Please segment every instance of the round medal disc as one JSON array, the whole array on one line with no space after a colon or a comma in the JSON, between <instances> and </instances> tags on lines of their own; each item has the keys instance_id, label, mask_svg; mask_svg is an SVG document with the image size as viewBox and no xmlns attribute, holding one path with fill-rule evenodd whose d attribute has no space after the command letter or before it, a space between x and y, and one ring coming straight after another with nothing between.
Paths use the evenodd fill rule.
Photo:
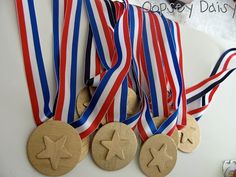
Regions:
<instances>
[{"instance_id":1,"label":"round medal disc","mask_svg":"<svg viewBox=\"0 0 236 177\"><path fill-rule=\"evenodd\" d=\"M126 125L122 123L114 122L115 123L110 123L105 125L101 128L98 131L94 137L93 141L92 142L92 156L96 164L101 168L105 170L112 171L118 170L124 167L130 163L130 162L134 157L136 153L137 147L137 139L135 134L131 128Z\"/></svg>"},{"instance_id":2,"label":"round medal disc","mask_svg":"<svg viewBox=\"0 0 236 177\"><path fill-rule=\"evenodd\" d=\"M177 148L178 146L179 140L179 136L177 128L176 127L173 133L170 137L172 138L176 145ZM159 127L165 120L165 118L163 117L154 117L153 119L156 126Z\"/></svg>"},{"instance_id":3,"label":"round medal disc","mask_svg":"<svg viewBox=\"0 0 236 177\"><path fill-rule=\"evenodd\" d=\"M61 121L49 120L38 127L33 131L28 140L27 147L27 152L29 160L34 168L44 175L51 176L60 176L65 174L72 170L76 165L80 159L81 151L81 145L82 143L79 135L75 129L71 126Z\"/></svg>"},{"instance_id":4,"label":"round medal disc","mask_svg":"<svg viewBox=\"0 0 236 177\"><path fill-rule=\"evenodd\" d=\"M200 142L200 129L197 122L191 115L187 115L187 123L186 127L181 130L179 130L179 142L178 149L183 152L188 153L190 153L194 151L198 146Z\"/></svg>"},{"instance_id":5,"label":"round medal disc","mask_svg":"<svg viewBox=\"0 0 236 177\"><path fill-rule=\"evenodd\" d=\"M163 135L159 134L161 135L156 135L151 137L146 141L145 142L141 148L139 160L140 167L144 174L149 177L163 177L169 174L173 169L176 163L177 159L177 148L174 142L171 138L166 135Z\"/></svg>"}]
</instances>

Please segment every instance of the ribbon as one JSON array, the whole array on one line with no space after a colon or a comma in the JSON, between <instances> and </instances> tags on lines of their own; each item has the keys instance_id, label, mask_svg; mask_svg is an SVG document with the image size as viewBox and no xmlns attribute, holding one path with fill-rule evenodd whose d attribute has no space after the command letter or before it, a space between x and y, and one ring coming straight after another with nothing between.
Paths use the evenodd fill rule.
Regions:
<instances>
[{"instance_id":1,"label":"ribbon","mask_svg":"<svg viewBox=\"0 0 236 177\"><path fill-rule=\"evenodd\" d=\"M57 93L55 85L49 85L48 78L55 77L48 74L51 72L47 72L45 68L46 63L45 62L46 60L41 49L40 35L38 27L37 18L34 2L33 0L16 0L16 6L18 18L20 35L21 39L22 49L27 82L35 123L39 125L52 117L54 114ZM53 13L53 18L54 50L54 58L55 68L49 68L55 71L57 84L59 83L58 74L58 68L59 52L60 40L59 38L62 27L62 21L59 17L63 16L64 12L64 6L63 2L53 1L53 6L57 8L58 11Z\"/></svg>"},{"instance_id":2,"label":"ribbon","mask_svg":"<svg viewBox=\"0 0 236 177\"><path fill-rule=\"evenodd\" d=\"M115 44L117 52L117 58L114 62L113 67L105 72L106 72L96 90L94 95L91 100L90 104L78 121L73 122L71 125L77 129L80 134L81 138L83 138L95 131L102 119L110 105L121 84L125 78L129 70L131 62L131 47L129 35L129 29L127 25L128 23L128 4L125 0L125 9L121 17L117 23L114 29L114 36ZM86 1L86 5L89 16L94 16L94 12L92 8L97 7L92 5L92 3L100 3L97 1ZM91 27L95 22L90 20ZM105 23L106 27L108 25ZM96 36L95 39L96 42ZM97 47L98 49L98 44Z\"/></svg>"},{"instance_id":3,"label":"ribbon","mask_svg":"<svg viewBox=\"0 0 236 177\"><path fill-rule=\"evenodd\" d=\"M193 116L196 120L199 120L202 116L210 104L212 100L214 95L223 81L232 74L235 69L235 63L234 63L236 56L236 48L232 48L224 52L215 65L210 75L210 77L195 85L187 89L186 94L187 92L188 113Z\"/></svg>"},{"instance_id":4,"label":"ribbon","mask_svg":"<svg viewBox=\"0 0 236 177\"><path fill-rule=\"evenodd\" d=\"M168 22L165 17L156 13L148 13L144 12L145 20L143 31L143 41L145 58L146 70L148 75L147 77L149 85L150 90L150 94L151 106L149 103L149 98L147 95L144 99L144 103L143 112L140 122L139 120L138 128L142 139L145 140L149 137L158 134L166 134L170 136L173 132L176 126L178 118L179 110L182 100L182 90L184 86L182 85L183 81L181 70L180 70L178 57L176 53L176 49L174 45L173 38L169 26ZM161 116L168 117L165 121L160 127L156 127L153 121L152 116L154 117ZM171 89L172 97L172 101L173 105L172 109L168 109L168 87L167 80ZM151 115L151 109L153 114Z\"/></svg>"},{"instance_id":5,"label":"ribbon","mask_svg":"<svg viewBox=\"0 0 236 177\"><path fill-rule=\"evenodd\" d=\"M60 120L62 119L70 123L74 122L75 110L76 97L79 91L78 87L79 83L79 78L78 72L81 71L81 63L78 57L85 47L83 36L87 36L87 32L83 30L82 32L82 27L88 27L88 22L86 14L84 1L78 0L67 0L67 5L64 22L64 28L63 28L60 58L60 82L59 87L58 100L56 108L55 119Z\"/></svg>"}]
</instances>

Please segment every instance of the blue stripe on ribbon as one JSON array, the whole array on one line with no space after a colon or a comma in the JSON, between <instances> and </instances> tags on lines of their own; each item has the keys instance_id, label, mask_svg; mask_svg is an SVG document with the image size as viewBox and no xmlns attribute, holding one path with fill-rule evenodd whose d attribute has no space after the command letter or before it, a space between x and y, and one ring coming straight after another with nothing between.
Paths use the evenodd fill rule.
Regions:
<instances>
[{"instance_id":1,"label":"blue stripe on ribbon","mask_svg":"<svg viewBox=\"0 0 236 177\"><path fill-rule=\"evenodd\" d=\"M161 125L157 130L155 133L156 134L161 134L166 128L167 127L175 120L178 115L179 110L178 112L179 109L178 108L170 117L169 115L169 118L162 124Z\"/></svg>"},{"instance_id":2,"label":"blue stripe on ribbon","mask_svg":"<svg viewBox=\"0 0 236 177\"><path fill-rule=\"evenodd\" d=\"M217 62L212 71L210 75L210 77L215 75L216 74L217 74L219 68L224 59L228 53L233 51L236 50L236 48L232 48L228 50L223 53ZM199 100L202 96L202 106L205 106L206 105L205 98L206 94L212 90L209 90L207 91L202 91L202 92L195 95L187 100L187 104L189 104L197 100L198 98ZM213 89L215 87L211 88Z\"/></svg>"},{"instance_id":3,"label":"blue stripe on ribbon","mask_svg":"<svg viewBox=\"0 0 236 177\"><path fill-rule=\"evenodd\" d=\"M28 0L28 5L30 14L30 18L31 22L33 39L34 44L35 52L37 63L41 86L43 94L44 102L44 114L49 118L53 116L53 114L49 108L50 96L46 74L44 66L42 54L40 42L39 37L39 35L37 23L35 11L34 2L33 0Z\"/></svg>"},{"instance_id":4,"label":"blue stripe on ribbon","mask_svg":"<svg viewBox=\"0 0 236 177\"><path fill-rule=\"evenodd\" d=\"M163 21L165 28L168 41L171 52L172 58L174 65L175 71L178 81L179 85L179 89L178 104L179 105L181 101L182 89L182 78L180 69L177 57L174 46L170 31L168 25L168 24L165 17L162 14L161 17Z\"/></svg>"},{"instance_id":5,"label":"blue stripe on ribbon","mask_svg":"<svg viewBox=\"0 0 236 177\"><path fill-rule=\"evenodd\" d=\"M93 33L96 43L97 51L100 59L105 69L109 69L109 65L108 67L105 57L104 51L103 49L101 40L99 34L98 28L96 24L96 21L94 17L93 10L91 6L90 0L86 0L85 3L86 3L87 11L91 27L92 27Z\"/></svg>"},{"instance_id":6,"label":"blue stripe on ribbon","mask_svg":"<svg viewBox=\"0 0 236 177\"><path fill-rule=\"evenodd\" d=\"M217 72L223 60L227 54L233 51L236 51L236 48L232 48L228 50L223 53L217 62L211 74L209 75L211 76L215 75Z\"/></svg>"},{"instance_id":7,"label":"blue stripe on ribbon","mask_svg":"<svg viewBox=\"0 0 236 177\"><path fill-rule=\"evenodd\" d=\"M120 122L122 122L126 120L127 114L127 104L128 98L127 100L128 94L128 82L127 77L126 77L122 84L121 96L120 107Z\"/></svg>"},{"instance_id":8,"label":"blue stripe on ribbon","mask_svg":"<svg viewBox=\"0 0 236 177\"><path fill-rule=\"evenodd\" d=\"M156 92L154 76L153 76L154 74L152 69L151 58L149 48L147 33L146 25L146 17L145 17L144 18L144 23L145 25L143 27L143 39L144 51L146 60L146 64L148 75L149 81L149 85L151 96L152 106L153 116L155 117L159 116L158 103ZM144 17L145 15L144 13Z\"/></svg>"},{"instance_id":9,"label":"blue stripe on ribbon","mask_svg":"<svg viewBox=\"0 0 236 177\"><path fill-rule=\"evenodd\" d=\"M224 52L219 59L216 64L212 71L213 72L209 75L211 76L215 75L217 72L223 60L227 54L235 50L236 50L236 48L231 48L233 49L230 49ZM206 100L205 102L206 98L206 95L203 95L202 98L202 106L205 106L206 104Z\"/></svg>"},{"instance_id":10,"label":"blue stripe on ribbon","mask_svg":"<svg viewBox=\"0 0 236 177\"><path fill-rule=\"evenodd\" d=\"M93 79L91 78L90 77L90 73L91 57L91 51L93 39L93 36L91 27L89 24L89 29L87 41L86 51L85 64L85 69L84 73L85 71L84 78L84 84L87 85L93 84L93 82L89 82L90 79ZM94 58L93 60L95 60Z\"/></svg>"},{"instance_id":11,"label":"blue stripe on ribbon","mask_svg":"<svg viewBox=\"0 0 236 177\"><path fill-rule=\"evenodd\" d=\"M155 125L151 115L149 106L148 101L145 95L145 99L147 107L147 108L145 112L145 114L146 122L147 122L150 129L153 135L154 134L155 134L157 130L156 125Z\"/></svg>"},{"instance_id":12,"label":"blue stripe on ribbon","mask_svg":"<svg viewBox=\"0 0 236 177\"><path fill-rule=\"evenodd\" d=\"M59 33L59 0L53 0L53 36L54 56L55 73L57 82L57 85L59 85L59 64L60 54L60 50Z\"/></svg>"},{"instance_id":13,"label":"blue stripe on ribbon","mask_svg":"<svg viewBox=\"0 0 236 177\"><path fill-rule=\"evenodd\" d=\"M81 19L82 7L82 3L83 1L78 0L77 3L76 13L75 16L74 29L72 47L71 65L71 69L70 88L70 100L68 114L67 122L70 123L74 121L75 106L76 98L77 77L77 68L78 52L79 36Z\"/></svg>"},{"instance_id":14,"label":"blue stripe on ribbon","mask_svg":"<svg viewBox=\"0 0 236 177\"><path fill-rule=\"evenodd\" d=\"M124 124L129 125L136 121L138 121L136 120L140 117L141 113L142 112L140 112L136 114L128 119L127 119L124 121L123 122Z\"/></svg>"},{"instance_id":15,"label":"blue stripe on ribbon","mask_svg":"<svg viewBox=\"0 0 236 177\"><path fill-rule=\"evenodd\" d=\"M59 72L60 54L60 50L59 33L59 0L54 0L53 3L53 43L54 61L54 65L55 73L57 84L57 88L56 95L53 108L53 113L55 113L58 97L59 78Z\"/></svg>"},{"instance_id":16,"label":"blue stripe on ribbon","mask_svg":"<svg viewBox=\"0 0 236 177\"><path fill-rule=\"evenodd\" d=\"M172 21L167 19L170 29L172 36L171 34L172 38L174 47L176 52L177 52L177 46L176 45L177 41L175 39L175 33L174 26Z\"/></svg>"},{"instance_id":17,"label":"blue stripe on ribbon","mask_svg":"<svg viewBox=\"0 0 236 177\"><path fill-rule=\"evenodd\" d=\"M189 104L196 100L197 100L197 99L202 97L202 95L205 95L221 83L236 69L232 69L228 71L226 75L216 82L215 82L202 91L192 97L187 100L187 104Z\"/></svg>"}]
</instances>

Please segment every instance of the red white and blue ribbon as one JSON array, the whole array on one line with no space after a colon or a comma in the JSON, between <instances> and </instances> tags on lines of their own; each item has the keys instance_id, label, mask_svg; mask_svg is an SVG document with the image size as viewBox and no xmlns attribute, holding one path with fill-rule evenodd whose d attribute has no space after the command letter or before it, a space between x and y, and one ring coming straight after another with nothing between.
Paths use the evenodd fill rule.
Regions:
<instances>
[{"instance_id":1,"label":"red white and blue ribbon","mask_svg":"<svg viewBox=\"0 0 236 177\"><path fill-rule=\"evenodd\" d=\"M164 134L171 135L175 129L182 97L183 92L182 91L183 87L182 82L182 74L179 65L178 57L177 55L172 36L167 19L163 16L158 14L144 12L143 39L145 58L146 68L148 75L148 81L150 90L151 106L151 110L148 98L146 95L145 99L142 116L138 124L138 128L142 139L145 140L149 137L158 134ZM170 86L172 94L173 102L173 110L168 110L168 89L165 78L165 74L167 76ZM159 116L163 116L168 117L165 121L161 126L157 128L154 123L152 117L156 117ZM152 115L150 114L152 109Z\"/></svg>"},{"instance_id":2,"label":"red white and blue ribbon","mask_svg":"<svg viewBox=\"0 0 236 177\"><path fill-rule=\"evenodd\" d=\"M199 120L202 116L211 102L213 98L214 95L218 89L220 85L226 78L232 74L236 67L235 66L236 52L236 48L232 48L223 53L221 57L219 59L214 67L212 73L211 71L210 77L195 85L187 89L187 93L188 113L191 115L197 120Z\"/></svg>"},{"instance_id":3,"label":"red white and blue ribbon","mask_svg":"<svg viewBox=\"0 0 236 177\"><path fill-rule=\"evenodd\" d=\"M58 48L60 41L60 33L62 26L62 20L59 20L59 16L63 16L64 12L64 7L63 3L58 3L57 1L53 1L54 5L58 7L58 12L53 14L53 21L55 22L58 17L58 23L53 23L53 27L52 31L54 35L54 59L51 60L55 62L55 68L51 67L49 72L44 65L51 62L45 62L49 60L45 58L44 52L42 49L42 45L40 41L40 32L38 26L37 15L34 2L33 0L16 0L16 6L18 18L22 47L24 63L27 81L31 103L34 117L36 124L39 125L44 122L50 118L54 115L54 108L56 103L57 87L56 85L51 84L48 81L49 78L53 78L57 77L58 69L59 52ZM55 69L55 76L50 74L52 73L50 71ZM56 80L58 84L58 76Z\"/></svg>"},{"instance_id":4,"label":"red white and blue ribbon","mask_svg":"<svg viewBox=\"0 0 236 177\"><path fill-rule=\"evenodd\" d=\"M88 14L90 21L95 23L91 23L91 28L93 32L94 36L91 44L93 47L93 42L95 42L97 47L97 52L101 61L102 66L105 70L109 70L112 66L112 64L117 57L116 51L114 48L115 44L114 43L114 27L116 23L116 16L115 8L113 2L105 0L106 1L93 1L91 5L93 9ZM110 107L109 107L107 119L108 122L119 121L121 122L126 119L126 114L127 94L127 81L124 81L117 92L116 96L113 101ZM86 71L90 69L94 70L94 66L98 67L96 59L95 61L93 55L92 58L87 58L86 61L88 61L91 67L87 67ZM96 81L93 86L97 87L98 82L97 81L102 78L102 74L99 73L99 75L91 75L93 82L96 77ZM91 49L87 48L91 54L95 53L96 49L94 48ZM96 72L90 71L88 73L94 73ZM92 55L88 55L88 57L90 56ZM90 38L91 41L91 37Z\"/></svg>"},{"instance_id":5,"label":"red white and blue ribbon","mask_svg":"<svg viewBox=\"0 0 236 177\"><path fill-rule=\"evenodd\" d=\"M78 0L67 0L67 6L65 15L64 26L62 36L61 50L60 57L60 71L59 75L60 79L59 88L58 98L55 115L55 120L63 120L68 123L72 123L74 121L75 113L76 97L79 92L78 85L79 87L79 80L83 76L78 73L82 73L81 68L81 61L78 60L84 60L84 58L79 58L82 51L83 53L86 46L84 42L83 36L87 36L87 31L83 30L82 31L82 27L87 27L87 30L89 24L87 19L84 1Z\"/></svg>"},{"instance_id":6,"label":"red white and blue ribbon","mask_svg":"<svg viewBox=\"0 0 236 177\"><path fill-rule=\"evenodd\" d=\"M111 61L115 61L111 69L107 70L96 90L87 109L78 121L73 122L71 125L78 129L76 130L80 133L81 139L89 135L94 131L95 131L113 100L120 86L124 80L130 68L132 55L130 38L129 34L128 19L129 18L128 13L128 4L125 0L125 9L121 17L117 23L114 29L114 35L115 45L117 52L117 59ZM94 16L93 9L96 7L92 5L94 1L86 1L86 5L89 16ZM90 18L90 23L92 27L96 21L92 21ZM100 55L100 59L103 60L102 58ZM95 40L96 42L96 35Z\"/></svg>"},{"instance_id":7,"label":"red white and blue ribbon","mask_svg":"<svg viewBox=\"0 0 236 177\"><path fill-rule=\"evenodd\" d=\"M179 113L177 123L177 127L178 129L182 129L187 123L187 116L186 118L187 112L187 107L186 94L185 83L183 73L184 75L183 64L183 56L182 47L181 36L181 32L180 27L178 23L170 20L168 20L174 44L177 56L179 63L180 68L182 75L182 97L181 102L179 106Z\"/></svg>"}]
</instances>

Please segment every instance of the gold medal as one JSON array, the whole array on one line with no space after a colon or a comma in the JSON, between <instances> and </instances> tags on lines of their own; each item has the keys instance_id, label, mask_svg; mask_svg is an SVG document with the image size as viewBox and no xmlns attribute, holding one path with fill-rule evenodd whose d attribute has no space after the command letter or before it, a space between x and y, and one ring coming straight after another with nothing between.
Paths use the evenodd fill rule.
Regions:
<instances>
[{"instance_id":1,"label":"gold medal","mask_svg":"<svg viewBox=\"0 0 236 177\"><path fill-rule=\"evenodd\" d=\"M82 115L88 106L90 102L92 96L91 96L90 92L89 87L84 87L79 93L77 99L77 112L80 118L81 115L82 117Z\"/></svg>"},{"instance_id":2,"label":"gold medal","mask_svg":"<svg viewBox=\"0 0 236 177\"><path fill-rule=\"evenodd\" d=\"M136 153L137 147L137 139L135 134L131 128L126 125L122 123L114 122L115 123L110 123L105 125L101 128L98 131L94 137L92 144L92 156L96 164L101 168L105 170L111 171L118 170L124 167L130 163L130 162L134 157Z\"/></svg>"},{"instance_id":3,"label":"gold medal","mask_svg":"<svg viewBox=\"0 0 236 177\"><path fill-rule=\"evenodd\" d=\"M200 129L197 122L192 116L188 115L187 116L187 123L186 127L179 131L179 142L178 149L183 152L188 153L190 153L194 151L198 146L200 142Z\"/></svg>"},{"instance_id":4,"label":"gold medal","mask_svg":"<svg viewBox=\"0 0 236 177\"><path fill-rule=\"evenodd\" d=\"M176 145L177 148L178 146L179 140L179 136L177 128L176 127L173 133L170 137L172 138ZM165 120L165 118L163 117L154 117L153 119L156 126L157 127L159 127Z\"/></svg>"},{"instance_id":5,"label":"gold medal","mask_svg":"<svg viewBox=\"0 0 236 177\"><path fill-rule=\"evenodd\" d=\"M138 97L134 90L130 88L128 88L128 97L127 108L127 112L128 116L131 116L137 113L139 109Z\"/></svg>"},{"instance_id":6,"label":"gold medal","mask_svg":"<svg viewBox=\"0 0 236 177\"><path fill-rule=\"evenodd\" d=\"M35 129L28 139L27 148L27 152L29 160L34 168L44 175L51 176L60 176L65 174L73 169L76 165L80 159L82 142L77 132L74 128L67 124L61 121L49 120L41 125Z\"/></svg>"},{"instance_id":7,"label":"gold medal","mask_svg":"<svg viewBox=\"0 0 236 177\"><path fill-rule=\"evenodd\" d=\"M155 135L151 137L146 141L144 143L142 147L141 148L139 160L140 167L144 174L149 177L163 177L169 174L173 169L176 163L177 159L177 148L173 140L169 137L165 135Z\"/></svg>"}]
</instances>

